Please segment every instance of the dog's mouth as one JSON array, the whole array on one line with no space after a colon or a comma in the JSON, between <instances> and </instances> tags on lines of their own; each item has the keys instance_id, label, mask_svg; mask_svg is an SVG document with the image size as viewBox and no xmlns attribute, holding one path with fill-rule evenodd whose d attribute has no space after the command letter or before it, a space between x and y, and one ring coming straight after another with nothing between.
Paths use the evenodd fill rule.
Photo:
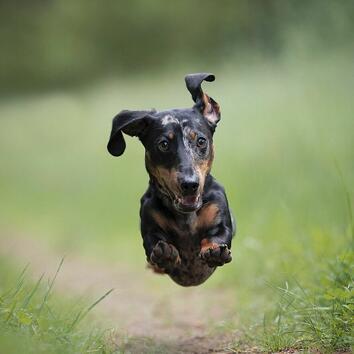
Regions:
<instances>
[{"instance_id":1,"label":"dog's mouth","mask_svg":"<svg viewBox=\"0 0 354 354\"><path fill-rule=\"evenodd\" d=\"M178 211L182 213L189 213L198 210L202 205L202 191L198 191L194 194L185 195L173 192L166 186L159 185L159 188L162 193L169 198L172 203L173 207Z\"/></svg>"},{"instance_id":2,"label":"dog's mouth","mask_svg":"<svg viewBox=\"0 0 354 354\"><path fill-rule=\"evenodd\" d=\"M175 197L174 201L174 205L177 210L181 212L186 213L195 211L201 207L202 201L200 193L193 195L189 195L177 197Z\"/></svg>"}]
</instances>

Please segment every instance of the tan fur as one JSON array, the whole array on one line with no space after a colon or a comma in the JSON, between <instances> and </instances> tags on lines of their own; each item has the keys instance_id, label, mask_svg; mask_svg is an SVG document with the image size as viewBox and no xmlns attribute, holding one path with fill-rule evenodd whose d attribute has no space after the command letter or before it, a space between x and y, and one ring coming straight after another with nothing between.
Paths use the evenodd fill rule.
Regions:
<instances>
[{"instance_id":1,"label":"tan fur","mask_svg":"<svg viewBox=\"0 0 354 354\"><path fill-rule=\"evenodd\" d=\"M167 187L167 189L177 195L179 191L178 188L177 174L177 170L175 168L171 168L170 170L160 166L159 166L154 169L155 171L155 177L159 183L163 186Z\"/></svg>"},{"instance_id":2,"label":"tan fur","mask_svg":"<svg viewBox=\"0 0 354 354\"><path fill-rule=\"evenodd\" d=\"M155 221L159 226L162 230L167 231L168 226L168 222L166 218L160 213L154 210L151 213L152 216Z\"/></svg>"},{"instance_id":3,"label":"tan fur","mask_svg":"<svg viewBox=\"0 0 354 354\"><path fill-rule=\"evenodd\" d=\"M200 191L203 191L206 177L210 171L211 167L211 163L210 160L204 160L200 162L195 166L197 172L199 176L199 185Z\"/></svg>"},{"instance_id":4,"label":"tan fur","mask_svg":"<svg viewBox=\"0 0 354 354\"><path fill-rule=\"evenodd\" d=\"M219 104L212 99L206 94L205 93L203 94L203 98L204 106L203 115L206 119L212 123L215 123L219 120L220 116L220 108Z\"/></svg>"},{"instance_id":5,"label":"tan fur","mask_svg":"<svg viewBox=\"0 0 354 354\"><path fill-rule=\"evenodd\" d=\"M219 209L217 205L213 203L207 203L199 212L197 217L196 222L195 228L197 229L208 228L213 225L215 225L218 221L218 219Z\"/></svg>"},{"instance_id":6,"label":"tan fur","mask_svg":"<svg viewBox=\"0 0 354 354\"><path fill-rule=\"evenodd\" d=\"M170 192L172 192L175 196L180 194L177 178L178 174L177 169L173 168L169 170L161 166L153 166L151 162L150 157L148 152L146 152L146 165L149 173L153 175L159 184L164 187ZM209 147L211 148L210 157L208 160L196 161L194 162L196 171L199 177L199 191L202 192L204 188L205 180L211 169L214 156L214 149L213 145ZM188 134L189 136L194 135L194 140L196 137L196 133L191 130ZM169 134L173 134L171 131Z\"/></svg>"},{"instance_id":7,"label":"tan fur","mask_svg":"<svg viewBox=\"0 0 354 354\"><path fill-rule=\"evenodd\" d=\"M169 132L168 135L168 137L171 141L174 137L174 133L173 132Z\"/></svg>"},{"instance_id":8,"label":"tan fur","mask_svg":"<svg viewBox=\"0 0 354 354\"><path fill-rule=\"evenodd\" d=\"M198 161L195 166L195 168L199 176L200 191L203 191L206 177L209 173L211 169L213 161L214 155L214 149L212 145L210 148L211 149L210 154L210 158L207 160Z\"/></svg>"},{"instance_id":9,"label":"tan fur","mask_svg":"<svg viewBox=\"0 0 354 354\"><path fill-rule=\"evenodd\" d=\"M152 216L155 221L163 231L167 232L170 230L172 230L178 233L178 227L174 221L172 220L167 219L165 216L158 212L154 210L151 213Z\"/></svg>"},{"instance_id":10,"label":"tan fur","mask_svg":"<svg viewBox=\"0 0 354 354\"><path fill-rule=\"evenodd\" d=\"M170 170L165 168L161 166L153 166L151 162L149 154L148 155L148 151L145 156L146 156L146 166L148 171L156 180L161 186L165 187L168 191L173 193L174 195L178 195L179 193L177 178L177 170L174 168L170 169Z\"/></svg>"},{"instance_id":11,"label":"tan fur","mask_svg":"<svg viewBox=\"0 0 354 354\"><path fill-rule=\"evenodd\" d=\"M206 229L212 226L217 224L219 221L219 209L217 204L211 203L207 203L199 210L195 218L191 224L190 223L191 232L194 233L198 230L202 229ZM164 232L174 231L176 234L180 234L182 232L178 226L175 221L167 218L161 213L155 210L151 210L151 214L154 220Z\"/></svg>"},{"instance_id":12,"label":"tan fur","mask_svg":"<svg viewBox=\"0 0 354 354\"><path fill-rule=\"evenodd\" d=\"M201 251L199 252L203 253L207 251L209 249L215 249L219 247L220 246L216 243L210 242L207 238L203 238L201 242Z\"/></svg>"},{"instance_id":13,"label":"tan fur","mask_svg":"<svg viewBox=\"0 0 354 354\"><path fill-rule=\"evenodd\" d=\"M196 133L194 131L190 131L189 136L191 139L191 140L195 140L196 136Z\"/></svg>"},{"instance_id":14,"label":"tan fur","mask_svg":"<svg viewBox=\"0 0 354 354\"><path fill-rule=\"evenodd\" d=\"M159 274L165 274L165 270L162 268L160 268L156 265L150 264L152 263L147 263L147 268L152 270L154 273Z\"/></svg>"}]
</instances>

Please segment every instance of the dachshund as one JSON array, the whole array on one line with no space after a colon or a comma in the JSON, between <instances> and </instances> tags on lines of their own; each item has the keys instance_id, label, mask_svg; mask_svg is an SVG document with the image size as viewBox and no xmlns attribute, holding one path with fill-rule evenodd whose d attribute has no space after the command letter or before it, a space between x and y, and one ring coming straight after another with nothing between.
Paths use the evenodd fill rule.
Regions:
<instances>
[{"instance_id":1,"label":"dachshund","mask_svg":"<svg viewBox=\"0 0 354 354\"><path fill-rule=\"evenodd\" d=\"M110 154L117 156L122 155L126 146L123 134L138 137L145 148L145 164L149 177L149 187L141 199L140 218L140 228L148 264L157 272L168 274L172 280L182 286L196 286L207 280L217 267L231 261L231 243L236 230L234 218L230 210L224 189L210 173L214 156L213 135L220 118L220 106L202 90L201 85L203 81L213 82L216 76L208 73L198 73L185 76L185 82L195 104L192 108L157 111L153 109L137 111L123 110L113 118L112 129L107 148Z\"/></svg>"}]
</instances>

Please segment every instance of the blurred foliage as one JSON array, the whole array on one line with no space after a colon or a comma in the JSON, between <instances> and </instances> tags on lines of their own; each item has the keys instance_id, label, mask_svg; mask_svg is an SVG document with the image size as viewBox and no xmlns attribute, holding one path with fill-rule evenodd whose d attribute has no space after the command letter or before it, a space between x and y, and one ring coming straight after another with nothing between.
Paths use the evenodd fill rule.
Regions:
<instances>
[{"instance_id":1,"label":"blurred foliage","mask_svg":"<svg viewBox=\"0 0 354 354\"><path fill-rule=\"evenodd\" d=\"M0 4L0 37L1 45L0 68L0 92L7 93L76 84L104 75L125 74L130 75L168 65L178 65L182 62L220 63L231 58L239 58L251 53L262 56L277 55L287 49L290 43L300 35L300 43L306 42L311 51L322 47L353 46L351 39L354 29L354 5L353 1L306 0L288 1L266 0L239 1L231 0L214 1L204 0L169 2L161 0L150 1L136 0L129 1L117 0L98 1L94 0L31 0L2 0Z\"/></svg>"}]
</instances>

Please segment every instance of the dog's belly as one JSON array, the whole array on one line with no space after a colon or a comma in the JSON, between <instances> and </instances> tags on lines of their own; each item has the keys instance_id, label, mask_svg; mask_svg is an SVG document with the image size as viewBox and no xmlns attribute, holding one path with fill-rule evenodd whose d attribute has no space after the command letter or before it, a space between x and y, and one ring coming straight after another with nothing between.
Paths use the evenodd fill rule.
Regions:
<instances>
[{"instance_id":1,"label":"dog's belly","mask_svg":"<svg viewBox=\"0 0 354 354\"><path fill-rule=\"evenodd\" d=\"M175 245L178 249L181 260L181 262L169 275L174 281L180 285L185 286L194 286L199 285L209 278L211 274L215 271L215 267L211 267L206 264L206 262L201 259L199 255L200 251L200 246L198 242L192 238L190 239L179 240Z\"/></svg>"}]
</instances>

